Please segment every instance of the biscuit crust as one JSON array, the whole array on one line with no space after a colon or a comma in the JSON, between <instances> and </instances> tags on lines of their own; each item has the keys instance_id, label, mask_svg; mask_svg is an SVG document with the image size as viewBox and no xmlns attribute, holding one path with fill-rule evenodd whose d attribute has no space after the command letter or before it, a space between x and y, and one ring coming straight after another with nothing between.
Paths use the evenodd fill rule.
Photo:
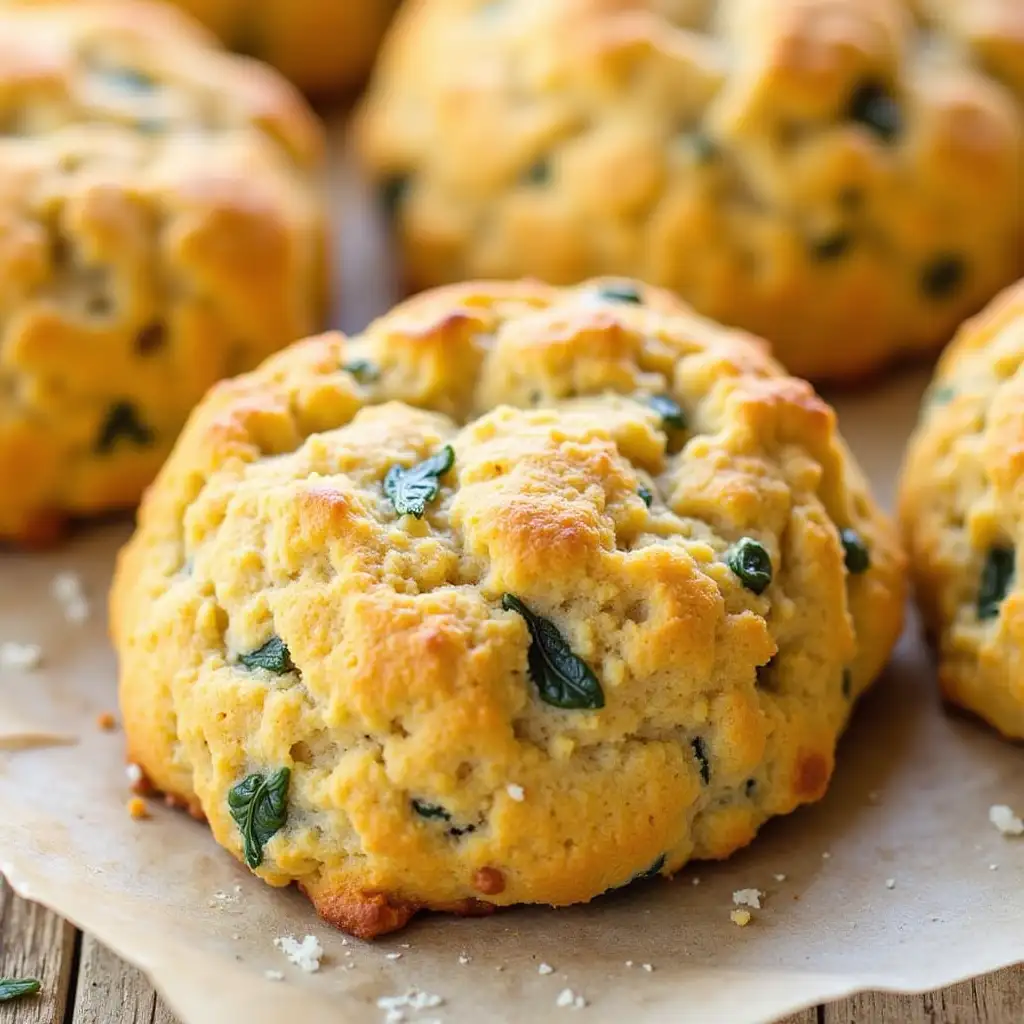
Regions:
<instances>
[{"instance_id":1,"label":"biscuit crust","mask_svg":"<svg viewBox=\"0 0 1024 1024\"><path fill-rule=\"evenodd\" d=\"M411 288L473 277L535 276L564 285L597 274L628 274L673 290L703 314L767 337L790 372L811 379L857 381L892 361L944 345L959 324L1024 271L1024 6L1014 0L504 0L418 0L402 10L382 55L361 120L361 148L391 202Z\"/></svg>"},{"instance_id":2,"label":"biscuit crust","mask_svg":"<svg viewBox=\"0 0 1024 1024\"><path fill-rule=\"evenodd\" d=\"M1017 569L1022 548L1021 490L1024 479L1024 374L1024 281L1002 293L985 312L966 323L941 360L923 404L920 423L908 449L901 487L900 513L920 610L938 651L940 685L946 699L981 716L1008 738L1024 739L1024 575Z\"/></svg>"},{"instance_id":3,"label":"biscuit crust","mask_svg":"<svg viewBox=\"0 0 1024 1024\"><path fill-rule=\"evenodd\" d=\"M399 0L212 0L171 0L215 31L228 47L271 64L305 92L324 95L351 88L363 81L369 71L387 25Z\"/></svg>"},{"instance_id":4,"label":"biscuit crust","mask_svg":"<svg viewBox=\"0 0 1024 1024\"><path fill-rule=\"evenodd\" d=\"M224 53L205 31L171 8L129 0L77 2L15 3L0 6L0 269L0 539L36 545L57 540L67 519L134 505L166 456L188 413L215 380L256 365L270 353L318 328L326 297L323 206L313 182L321 163L322 131L294 88L267 69Z\"/></svg>"},{"instance_id":5,"label":"biscuit crust","mask_svg":"<svg viewBox=\"0 0 1024 1024\"><path fill-rule=\"evenodd\" d=\"M852 703L879 673L901 629L904 563L897 541L837 433L834 413L805 383L786 375L758 341L703 320L664 292L617 280L564 289L531 282L462 284L417 296L351 339L330 333L275 355L255 372L216 386L195 413L143 506L138 532L121 554L110 606L128 751L155 786L207 818L218 842L240 857L243 845L226 797L244 776L290 769L287 824L268 840L259 874L273 885L299 884L327 920L364 937L400 927L420 908L475 913L519 903L583 902L646 873L672 874L691 858L723 858L750 841L763 821L823 796ZM602 688L601 702L577 672L570 701L557 706L539 678L532 628L516 603L546 620ZM420 517L398 514L387 480L444 450L454 455ZM848 572L840 530L855 530L871 563ZM762 576L754 580L731 552L742 538ZM274 671L253 667L253 652L275 651Z\"/></svg>"}]
</instances>

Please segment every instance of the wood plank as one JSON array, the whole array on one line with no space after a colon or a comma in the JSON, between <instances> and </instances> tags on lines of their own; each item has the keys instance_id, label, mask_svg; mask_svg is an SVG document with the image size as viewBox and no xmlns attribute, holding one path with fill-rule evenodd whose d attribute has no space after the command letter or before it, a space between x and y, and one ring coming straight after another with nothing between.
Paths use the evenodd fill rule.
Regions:
<instances>
[{"instance_id":1,"label":"wood plank","mask_svg":"<svg viewBox=\"0 0 1024 1024\"><path fill-rule=\"evenodd\" d=\"M84 935L82 942L73 1024L177 1024L175 1017L171 1014L143 974L123 961L92 937Z\"/></svg>"},{"instance_id":2,"label":"wood plank","mask_svg":"<svg viewBox=\"0 0 1024 1024\"><path fill-rule=\"evenodd\" d=\"M818 1009L810 1009L801 1013L788 1017L784 1021L780 1021L779 1024L819 1024Z\"/></svg>"},{"instance_id":3,"label":"wood plank","mask_svg":"<svg viewBox=\"0 0 1024 1024\"><path fill-rule=\"evenodd\" d=\"M824 1008L824 1024L1016 1024L1024 1018L1024 968L1014 967L922 996L904 996L867 993Z\"/></svg>"},{"instance_id":4,"label":"wood plank","mask_svg":"<svg viewBox=\"0 0 1024 1024\"><path fill-rule=\"evenodd\" d=\"M70 995L76 950L76 931L74 927L39 905L23 900L15 894L5 880L0 880L0 977L34 977L42 982L41 994L0 1005L0 1024L60 1024L64 1019Z\"/></svg>"}]
</instances>

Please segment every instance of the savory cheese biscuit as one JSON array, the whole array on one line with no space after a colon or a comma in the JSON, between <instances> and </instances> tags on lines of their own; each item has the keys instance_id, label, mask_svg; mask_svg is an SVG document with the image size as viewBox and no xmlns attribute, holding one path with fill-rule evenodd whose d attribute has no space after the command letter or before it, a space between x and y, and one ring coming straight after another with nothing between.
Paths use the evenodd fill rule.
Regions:
<instances>
[{"instance_id":1,"label":"savory cheese biscuit","mask_svg":"<svg viewBox=\"0 0 1024 1024\"><path fill-rule=\"evenodd\" d=\"M418 0L400 13L379 65L361 122L361 147L393 210L410 285L420 287L472 277L536 276L563 285L597 274L628 274L674 290L704 314L765 336L790 372L815 379L856 380L900 356L937 348L951 337L959 323L1024 271L1024 4L1017 0L460 0Z\"/></svg>"},{"instance_id":2,"label":"savory cheese biscuit","mask_svg":"<svg viewBox=\"0 0 1024 1024\"><path fill-rule=\"evenodd\" d=\"M167 454L188 413L215 380L245 369L319 326L325 295L323 208L314 184L321 163L321 131L301 97L272 71L222 52L204 31L174 9L126 0L68 3L0 4L0 363L0 538L28 543L50 540L65 519L134 504Z\"/></svg>"},{"instance_id":3,"label":"savory cheese biscuit","mask_svg":"<svg viewBox=\"0 0 1024 1024\"><path fill-rule=\"evenodd\" d=\"M910 445L902 481L901 512L919 602L927 627L938 647L940 684L947 699L981 716L1009 738L1024 739L1024 575L1019 569L1024 537L1024 282L1006 291L987 311L965 325L943 357L923 406L920 423Z\"/></svg>"},{"instance_id":4,"label":"savory cheese biscuit","mask_svg":"<svg viewBox=\"0 0 1024 1024\"><path fill-rule=\"evenodd\" d=\"M368 73L385 29L399 0L172 0L214 29L229 47L272 64L302 89L310 93L324 94L351 87L362 81Z\"/></svg>"},{"instance_id":5,"label":"savory cheese biscuit","mask_svg":"<svg viewBox=\"0 0 1024 1024\"><path fill-rule=\"evenodd\" d=\"M138 531L121 556L111 602L128 754L155 787L209 821L217 840L274 885L299 883L326 919L363 937L398 928L421 908L477 913L514 903L579 903L647 874L671 875L692 858L722 858L751 841L762 822L824 795L851 704L879 673L901 628L904 566L897 542L836 431L834 412L803 382L787 376L756 341L700 319L670 296L626 281L605 280L566 290L533 283L466 284L419 296L350 339L331 334L293 346L253 373L216 386L194 415L142 508Z\"/></svg>"}]
</instances>

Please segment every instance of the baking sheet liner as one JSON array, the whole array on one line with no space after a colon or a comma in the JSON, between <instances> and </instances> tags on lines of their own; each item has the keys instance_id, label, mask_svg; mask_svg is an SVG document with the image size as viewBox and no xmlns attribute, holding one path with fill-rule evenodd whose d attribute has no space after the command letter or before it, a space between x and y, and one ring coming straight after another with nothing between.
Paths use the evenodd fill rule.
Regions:
<instances>
[{"instance_id":1,"label":"baking sheet liner","mask_svg":"<svg viewBox=\"0 0 1024 1024\"><path fill-rule=\"evenodd\" d=\"M50 906L145 970L185 1024L384 1022L378 1000L415 991L440 996L440 1006L401 1010L407 1022L556 1021L576 1012L600 1021L762 1024L810 1005L868 988L920 992L1024 959L1024 840L1003 837L987 822L989 805L1006 803L1024 812L1023 753L971 719L942 711L934 690L930 658L912 618L885 678L860 706L842 746L832 787L823 803L769 824L750 848L724 864L691 866L673 881L647 881L583 907L564 910L518 909L475 921L424 915L404 932L370 945L349 939L321 924L297 892L268 889L213 843L204 826L152 801L149 821L130 818L122 734L99 729L96 716L116 708L115 662L106 637L105 596L116 550L128 535L128 523L108 523L81 534L64 550L42 556L0 554L0 640L40 644L45 660L36 672L0 668L0 868L20 894ZM901 374L864 394L834 396L845 433L884 502L891 507L897 469L927 375L921 370ZM356 328L391 300L385 246L348 168L338 192L348 299L338 322ZM86 624L69 624L51 590L53 576L68 569L80 574L94 610ZM304 974L273 946L275 936L316 934L326 951L320 971ZM730 921L735 889L762 889L763 906L744 929ZM587 1001L584 1010L556 1005L565 988Z\"/></svg>"}]
</instances>

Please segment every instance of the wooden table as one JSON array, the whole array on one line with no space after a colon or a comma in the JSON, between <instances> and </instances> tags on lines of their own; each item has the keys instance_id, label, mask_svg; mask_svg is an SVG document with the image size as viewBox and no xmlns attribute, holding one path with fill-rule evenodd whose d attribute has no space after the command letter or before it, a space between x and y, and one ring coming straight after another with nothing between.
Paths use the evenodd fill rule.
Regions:
<instances>
[{"instance_id":1,"label":"wooden table","mask_svg":"<svg viewBox=\"0 0 1024 1024\"><path fill-rule=\"evenodd\" d=\"M39 906L17 898L5 883L0 882L0 976L35 976L43 982L41 996L0 1005L0 1024L176 1024L176 1020L142 974L125 963L94 940ZM1024 968L1012 968L929 995L911 997L868 994L805 1012L787 1019L783 1024L1022 1024L1024 1020Z\"/></svg>"}]
</instances>

